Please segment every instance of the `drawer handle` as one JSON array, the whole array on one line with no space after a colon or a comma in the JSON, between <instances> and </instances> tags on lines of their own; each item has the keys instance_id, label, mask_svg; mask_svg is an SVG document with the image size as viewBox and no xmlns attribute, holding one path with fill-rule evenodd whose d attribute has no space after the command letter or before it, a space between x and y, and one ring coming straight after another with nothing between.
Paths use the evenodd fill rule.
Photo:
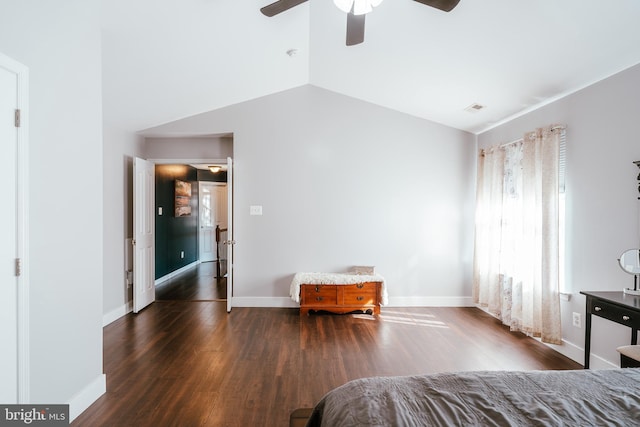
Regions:
<instances>
[{"instance_id":1,"label":"drawer handle","mask_svg":"<svg viewBox=\"0 0 640 427\"><path fill-rule=\"evenodd\" d=\"M359 289L362 289L364 286L364 284L360 283L362 284L358 284L355 286Z\"/></svg>"},{"instance_id":2,"label":"drawer handle","mask_svg":"<svg viewBox=\"0 0 640 427\"><path fill-rule=\"evenodd\" d=\"M626 315L625 315L621 318L625 321L631 320L630 319L630 317Z\"/></svg>"},{"instance_id":3,"label":"drawer handle","mask_svg":"<svg viewBox=\"0 0 640 427\"><path fill-rule=\"evenodd\" d=\"M316 298L317 301L322 301L323 299L323 297L319 296L317 297Z\"/></svg>"},{"instance_id":4,"label":"drawer handle","mask_svg":"<svg viewBox=\"0 0 640 427\"><path fill-rule=\"evenodd\" d=\"M598 306L596 306L595 308L594 306L594 311L598 312L602 310L602 308Z\"/></svg>"},{"instance_id":5,"label":"drawer handle","mask_svg":"<svg viewBox=\"0 0 640 427\"><path fill-rule=\"evenodd\" d=\"M318 292L320 291L319 286L316 285L315 287L315 291Z\"/></svg>"},{"instance_id":6,"label":"drawer handle","mask_svg":"<svg viewBox=\"0 0 640 427\"><path fill-rule=\"evenodd\" d=\"M358 301L361 301L365 298L363 296L359 296L356 298Z\"/></svg>"}]
</instances>

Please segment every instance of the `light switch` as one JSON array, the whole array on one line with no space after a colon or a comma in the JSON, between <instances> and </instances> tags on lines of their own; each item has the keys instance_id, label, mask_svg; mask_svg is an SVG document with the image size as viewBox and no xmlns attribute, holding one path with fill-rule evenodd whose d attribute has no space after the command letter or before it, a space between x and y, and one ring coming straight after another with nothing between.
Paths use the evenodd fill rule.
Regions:
<instances>
[{"instance_id":1,"label":"light switch","mask_svg":"<svg viewBox=\"0 0 640 427\"><path fill-rule=\"evenodd\" d=\"M163 208L162 207L158 207L158 215L161 216L162 216L163 210Z\"/></svg>"},{"instance_id":2,"label":"light switch","mask_svg":"<svg viewBox=\"0 0 640 427\"><path fill-rule=\"evenodd\" d=\"M262 206L260 205L254 205L250 206L250 215L262 215Z\"/></svg>"}]
</instances>

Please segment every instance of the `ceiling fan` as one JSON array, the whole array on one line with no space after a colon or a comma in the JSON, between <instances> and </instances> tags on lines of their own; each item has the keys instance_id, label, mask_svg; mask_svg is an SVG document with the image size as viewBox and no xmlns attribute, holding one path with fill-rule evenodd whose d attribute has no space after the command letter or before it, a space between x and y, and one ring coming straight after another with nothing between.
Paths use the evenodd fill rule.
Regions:
<instances>
[{"instance_id":1,"label":"ceiling fan","mask_svg":"<svg viewBox=\"0 0 640 427\"><path fill-rule=\"evenodd\" d=\"M366 13L371 12L371 5L376 6L383 0L369 0L365 1L353 0L334 0L337 6L343 10L345 4L350 10L347 15L346 45L349 46L360 44L364 41L364 29ZM305 2L309 0L278 0L260 9L260 11L268 17L272 17L289 9ZM447 12L456 7L460 0L413 0L423 4ZM365 6L365 9L358 8L358 4Z\"/></svg>"}]
</instances>

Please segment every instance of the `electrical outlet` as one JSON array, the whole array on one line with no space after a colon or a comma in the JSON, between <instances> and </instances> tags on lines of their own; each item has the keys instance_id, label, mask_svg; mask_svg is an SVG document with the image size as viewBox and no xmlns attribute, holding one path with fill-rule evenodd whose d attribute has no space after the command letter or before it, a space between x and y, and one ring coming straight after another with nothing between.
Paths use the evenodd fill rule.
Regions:
<instances>
[{"instance_id":1,"label":"electrical outlet","mask_svg":"<svg viewBox=\"0 0 640 427\"><path fill-rule=\"evenodd\" d=\"M581 314L577 312L573 312L572 315L572 322L574 327L581 328Z\"/></svg>"}]
</instances>

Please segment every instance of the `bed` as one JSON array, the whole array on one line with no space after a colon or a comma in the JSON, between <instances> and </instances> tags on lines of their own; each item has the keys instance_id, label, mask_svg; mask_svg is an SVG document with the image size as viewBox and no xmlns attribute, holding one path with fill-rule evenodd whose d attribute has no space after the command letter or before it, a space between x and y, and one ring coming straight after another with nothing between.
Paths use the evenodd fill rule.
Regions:
<instances>
[{"instance_id":1,"label":"bed","mask_svg":"<svg viewBox=\"0 0 640 427\"><path fill-rule=\"evenodd\" d=\"M534 371L523 372L499 371L461 372L399 377L378 377L353 380L331 391L322 398L313 410L307 423L307 427L326 426L336 427L347 426L595 426L628 426L640 424L640 368L608 370Z\"/></svg>"},{"instance_id":2,"label":"bed","mask_svg":"<svg viewBox=\"0 0 640 427\"><path fill-rule=\"evenodd\" d=\"M290 297L296 302L300 303L300 314L304 315L312 311L326 311L336 313L347 313L358 311L373 314L380 314L380 306L386 304L388 299L384 278L378 274L328 273L295 273L290 286Z\"/></svg>"}]
</instances>

